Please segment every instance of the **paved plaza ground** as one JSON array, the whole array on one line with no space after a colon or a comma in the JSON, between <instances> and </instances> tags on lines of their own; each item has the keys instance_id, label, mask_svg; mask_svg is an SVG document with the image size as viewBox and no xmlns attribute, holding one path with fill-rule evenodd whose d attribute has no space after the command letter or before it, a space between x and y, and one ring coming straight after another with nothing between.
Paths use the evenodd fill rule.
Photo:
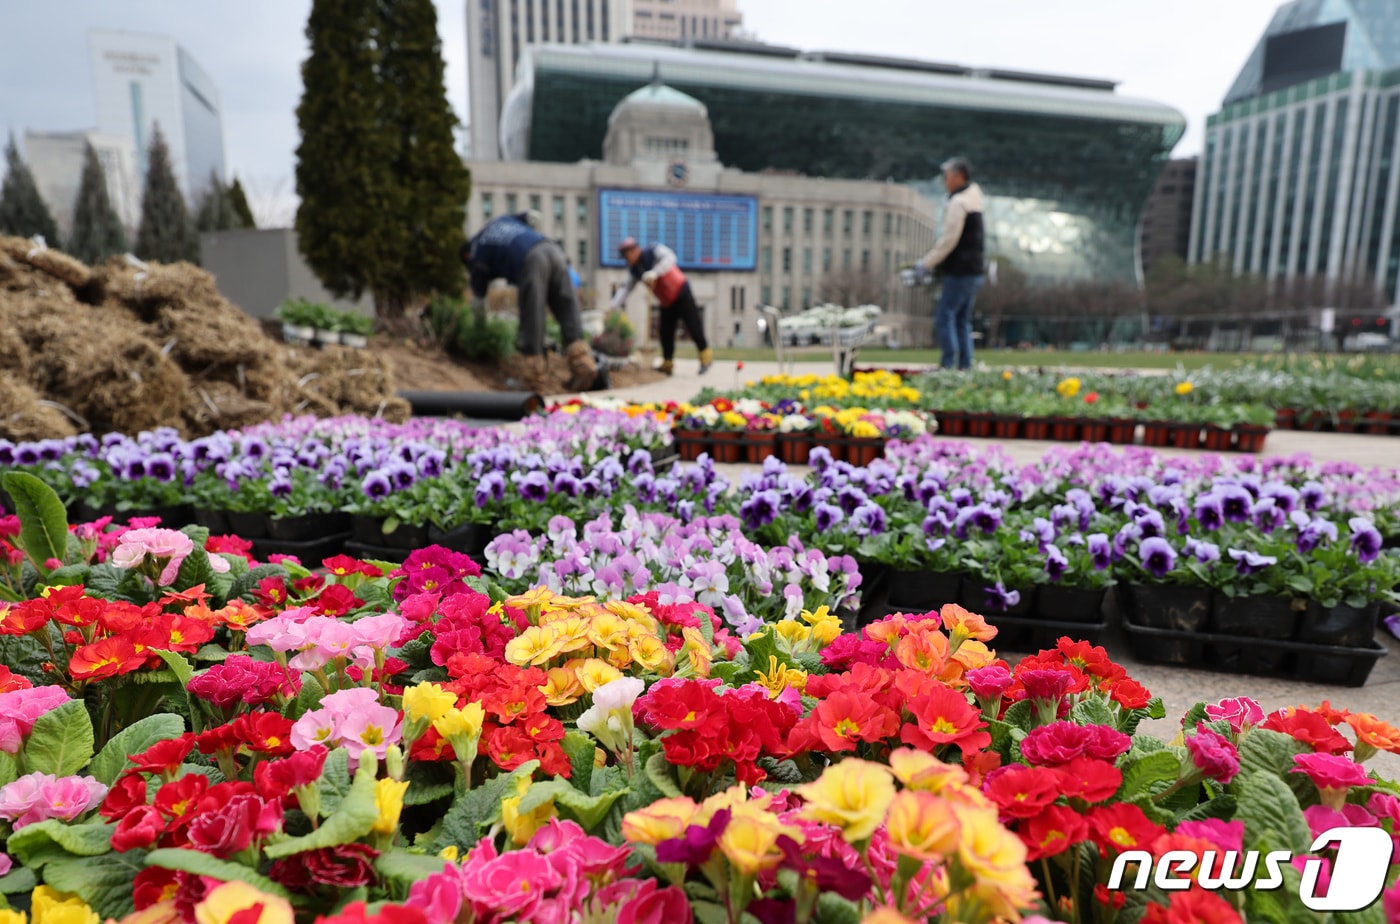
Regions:
<instances>
[{"instance_id":1,"label":"paved plaza ground","mask_svg":"<svg viewBox=\"0 0 1400 924\"><path fill-rule=\"evenodd\" d=\"M1374 714L1400 727L1400 643L1383 631L1378 633L1389 653L1380 659L1364 688L1347 688L1211 672L1143 662L1133 659L1121 630L1105 642L1112 657L1129 667L1132 675L1165 701L1168 719L1144 724L1142 729L1170 740L1178 730L1172 727L1193 703L1240 695L1253 696L1268 710L1293 705L1315 705L1326 699L1336 707ZM1369 466L1400 467L1400 440L1394 437L1282 431L1269 434L1264 456L1307 453L1320 460L1342 460ZM640 402L684 401L692 398L703 388L731 389L780 371L776 362L745 361L741 371L733 361L720 361L704 377L697 374L697 363L688 355L677 360L677 374L663 382L611 392L615 396ZM1017 461L1032 462L1058 443L1020 440L971 439L959 437L958 441L1000 447ZM1390 778L1400 777L1400 756L1381 753L1371 764ZM798 363L797 373L826 374L832 370L831 362ZM755 465L720 465L720 470L733 481ZM1161 449L1164 455L1190 455L1192 450ZM1023 652L1001 652L1012 660Z\"/></svg>"}]
</instances>

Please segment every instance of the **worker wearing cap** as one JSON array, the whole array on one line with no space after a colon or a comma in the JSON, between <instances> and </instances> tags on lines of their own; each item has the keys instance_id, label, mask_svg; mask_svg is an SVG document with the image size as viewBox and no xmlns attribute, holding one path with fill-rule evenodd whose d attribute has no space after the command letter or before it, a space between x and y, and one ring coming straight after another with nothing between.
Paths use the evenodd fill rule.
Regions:
<instances>
[{"instance_id":1,"label":"worker wearing cap","mask_svg":"<svg viewBox=\"0 0 1400 924\"><path fill-rule=\"evenodd\" d=\"M678 265L676 254L662 243L643 248L634 238L628 237L619 245L619 253L628 263L629 281L613 298L612 307L619 310L638 281L647 286L661 306L660 335L663 359L659 370L668 375L672 375L677 323L683 323L699 351L700 373L705 373L713 363L713 356L701 326L698 308L688 281Z\"/></svg>"},{"instance_id":2,"label":"worker wearing cap","mask_svg":"<svg viewBox=\"0 0 1400 924\"><path fill-rule=\"evenodd\" d=\"M566 385L568 391L602 390L611 387L606 373L598 368L592 350L584 337L580 311L563 250L535 229L540 223L537 211L512 215L503 215L487 223L462 249L461 258L469 269L471 290L478 300L485 297L491 280L501 277L518 288L519 328L517 345L524 364L524 386L530 391L544 393L547 372L544 351L546 306L558 322L572 378Z\"/></svg>"},{"instance_id":3,"label":"worker wearing cap","mask_svg":"<svg viewBox=\"0 0 1400 924\"><path fill-rule=\"evenodd\" d=\"M949 198L944 215L944 229L932 250L916 264L915 269L934 273L942 277L943 282L935 316L935 328L942 351L941 366L945 368L971 369L973 355L971 334L973 309L976 293L984 281L986 268L983 218L984 198L981 188L971 180L971 166L964 158L952 158L941 166Z\"/></svg>"}]
</instances>

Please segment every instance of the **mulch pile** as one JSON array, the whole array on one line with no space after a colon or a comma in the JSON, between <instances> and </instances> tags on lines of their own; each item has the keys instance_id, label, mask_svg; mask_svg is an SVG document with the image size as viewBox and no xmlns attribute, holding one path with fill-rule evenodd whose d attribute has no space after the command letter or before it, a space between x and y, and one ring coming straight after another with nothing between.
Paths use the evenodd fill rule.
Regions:
<instances>
[{"instance_id":1,"label":"mulch pile","mask_svg":"<svg viewBox=\"0 0 1400 924\"><path fill-rule=\"evenodd\" d=\"M62 437L85 431L132 433L168 425L190 438L280 417L286 413L326 416L355 413L402 421L410 416L409 404L397 397L389 364L373 353L341 347L292 348L266 335L260 324L221 296L210 273L186 263L165 265L118 258L93 268L55 250L36 248L32 241L0 235L0 438L23 440Z\"/></svg>"}]
</instances>

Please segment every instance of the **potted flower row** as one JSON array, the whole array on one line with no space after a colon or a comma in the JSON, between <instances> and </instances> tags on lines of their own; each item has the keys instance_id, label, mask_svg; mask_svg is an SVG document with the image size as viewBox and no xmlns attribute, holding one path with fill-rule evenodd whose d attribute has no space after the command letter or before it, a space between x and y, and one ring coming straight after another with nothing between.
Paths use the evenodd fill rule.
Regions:
<instances>
[{"instance_id":1,"label":"potted flower row","mask_svg":"<svg viewBox=\"0 0 1400 924\"><path fill-rule=\"evenodd\" d=\"M747 399L736 402L718 397L703 405L687 407L677 418L675 441L683 460L693 460L706 451L718 462L760 462L773 455L790 464L806 464L812 449L821 445L836 459L866 466L882 454L886 439L907 438L929 432L935 424L925 415L915 411L875 411L862 408L836 409L826 405L808 410L790 398L772 405Z\"/></svg>"},{"instance_id":2,"label":"potted flower row","mask_svg":"<svg viewBox=\"0 0 1400 924\"><path fill-rule=\"evenodd\" d=\"M283 323L283 338L290 343L332 345L338 344L361 349L367 347L369 336L373 333L374 321L372 317L354 312L339 311L326 305L299 298L285 300L278 308L276 314Z\"/></svg>"}]
</instances>

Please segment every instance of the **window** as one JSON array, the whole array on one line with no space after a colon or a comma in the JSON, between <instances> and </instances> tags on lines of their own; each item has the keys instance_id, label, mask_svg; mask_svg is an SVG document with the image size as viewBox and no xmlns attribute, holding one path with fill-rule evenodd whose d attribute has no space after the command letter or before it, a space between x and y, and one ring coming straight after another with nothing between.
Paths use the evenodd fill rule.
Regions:
<instances>
[{"instance_id":1,"label":"window","mask_svg":"<svg viewBox=\"0 0 1400 924\"><path fill-rule=\"evenodd\" d=\"M483 220L488 222L493 217L494 207L493 194L484 192L481 196L481 208Z\"/></svg>"},{"instance_id":2,"label":"window","mask_svg":"<svg viewBox=\"0 0 1400 924\"><path fill-rule=\"evenodd\" d=\"M785 273L791 273L792 269L792 247L784 247L782 251L782 271Z\"/></svg>"},{"instance_id":3,"label":"window","mask_svg":"<svg viewBox=\"0 0 1400 924\"><path fill-rule=\"evenodd\" d=\"M844 211L843 218L843 230L846 235L851 235L854 225L854 211L849 209Z\"/></svg>"},{"instance_id":4,"label":"window","mask_svg":"<svg viewBox=\"0 0 1400 924\"><path fill-rule=\"evenodd\" d=\"M542 196L535 194L530 196L529 200L530 204L530 208L536 211L541 211L542 205Z\"/></svg>"},{"instance_id":5,"label":"window","mask_svg":"<svg viewBox=\"0 0 1400 924\"><path fill-rule=\"evenodd\" d=\"M862 234L868 236L872 233L873 225L873 212L869 210L865 210L862 216Z\"/></svg>"},{"instance_id":6,"label":"window","mask_svg":"<svg viewBox=\"0 0 1400 924\"><path fill-rule=\"evenodd\" d=\"M823 272L829 272L832 267L832 250L828 246L822 249L821 267Z\"/></svg>"},{"instance_id":7,"label":"window","mask_svg":"<svg viewBox=\"0 0 1400 924\"><path fill-rule=\"evenodd\" d=\"M771 305L772 297L771 286L763 285L760 290L760 305Z\"/></svg>"},{"instance_id":8,"label":"window","mask_svg":"<svg viewBox=\"0 0 1400 924\"><path fill-rule=\"evenodd\" d=\"M890 250L886 249L883 254L883 259L884 271L886 274L890 273L892 266L892 254Z\"/></svg>"},{"instance_id":9,"label":"window","mask_svg":"<svg viewBox=\"0 0 1400 924\"><path fill-rule=\"evenodd\" d=\"M802 250L802 273L810 275L812 271L812 249L809 247Z\"/></svg>"},{"instance_id":10,"label":"window","mask_svg":"<svg viewBox=\"0 0 1400 924\"><path fill-rule=\"evenodd\" d=\"M513 215L517 213L517 195L513 193L508 193L506 196L506 213Z\"/></svg>"},{"instance_id":11,"label":"window","mask_svg":"<svg viewBox=\"0 0 1400 924\"><path fill-rule=\"evenodd\" d=\"M868 250L862 250L861 259L861 271L868 271L870 268L870 251Z\"/></svg>"},{"instance_id":12,"label":"window","mask_svg":"<svg viewBox=\"0 0 1400 924\"><path fill-rule=\"evenodd\" d=\"M801 295L801 304L803 309L805 310L811 306L811 290L808 288L803 288Z\"/></svg>"},{"instance_id":13,"label":"window","mask_svg":"<svg viewBox=\"0 0 1400 924\"><path fill-rule=\"evenodd\" d=\"M904 231L904 217L902 214L898 214L895 219L896 223L896 235L902 235Z\"/></svg>"},{"instance_id":14,"label":"window","mask_svg":"<svg viewBox=\"0 0 1400 924\"><path fill-rule=\"evenodd\" d=\"M762 226L764 231L771 231L773 223L773 210L771 206L764 206L762 212Z\"/></svg>"},{"instance_id":15,"label":"window","mask_svg":"<svg viewBox=\"0 0 1400 924\"><path fill-rule=\"evenodd\" d=\"M764 246L760 252L760 259L761 271L765 273L770 273L772 269L772 250L770 246Z\"/></svg>"},{"instance_id":16,"label":"window","mask_svg":"<svg viewBox=\"0 0 1400 924\"><path fill-rule=\"evenodd\" d=\"M851 269L852 259L852 251L849 247L843 250L842 257L842 269L847 270Z\"/></svg>"},{"instance_id":17,"label":"window","mask_svg":"<svg viewBox=\"0 0 1400 924\"><path fill-rule=\"evenodd\" d=\"M556 222L563 222L565 211L565 201L563 196L553 196L553 212Z\"/></svg>"},{"instance_id":18,"label":"window","mask_svg":"<svg viewBox=\"0 0 1400 924\"><path fill-rule=\"evenodd\" d=\"M645 148L648 154L661 155L684 154L688 149L688 140L681 138L648 136L645 140Z\"/></svg>"},{"instance_id":19,"label":"window","mask_svg":"<svg viewBox=\"0 0 1400 924\"><path fill-rule=\"evenodd\" d=\"M784 210L783 220L784 218L784 232L791 234L793 229L794 215L794 209L790 207L786 207Z\"/></svg>"},{"instance_id":20,"label":"window","mask_svg":"<svg viewBox=\"0 0 1400 924\"><path fill-rule=\"evenodd\" d=\"M791 288L786 286L782 290L782 303L781 307L785 311L791 310Z\"/></svg>"},{"instance_id":21,"label":"window","mask_svg":"<svg viewBox=\"0 0 1400 924\"><path fill-rule=\"evenodd\" d=\"M892 213L886 212L884 215L884 234L887 236L892 233L893 217Z\"/></svg>"},{"instance_id":22,"label":"window","mask_svg":"<svg viewBox=\"0 0 1400 924\"><path fill-rule=\"evenodd\" d=\"M577 267L581 272L588 264L588 241L581 239L578 243L577 251L578 255Z\"/></svg>"},{"instance_id":23,"label":"window","mask_svg":"<svg viewBox=\"0 0 1400 924\"><path fill-rule=\"evenodd\" d=\"M806 235L811 235L813 231L814 217L814 210L810 208L805 208L803 215L803 230Z\"/></svg>"},{"instance_id":24,"label":"window","mask_svg":"<svg viewBox=\"0 0 1400 924\"><path fill-rule=\"evenodd\" d=\"M823 233L829 236L833 230L833 222L834 210L829 208L823 210Z\"/></svg>"},{"instance_id":25,"label":"window","mask_svg":"<svg viewBox=\"0 0 1400 924\"><path fill-rule=\"evenodd\" d=\"M583 226L587 225L588 219L588 199L580 196L577 200L577 220L579 225Z\"/></svg>"}]
</instances>

